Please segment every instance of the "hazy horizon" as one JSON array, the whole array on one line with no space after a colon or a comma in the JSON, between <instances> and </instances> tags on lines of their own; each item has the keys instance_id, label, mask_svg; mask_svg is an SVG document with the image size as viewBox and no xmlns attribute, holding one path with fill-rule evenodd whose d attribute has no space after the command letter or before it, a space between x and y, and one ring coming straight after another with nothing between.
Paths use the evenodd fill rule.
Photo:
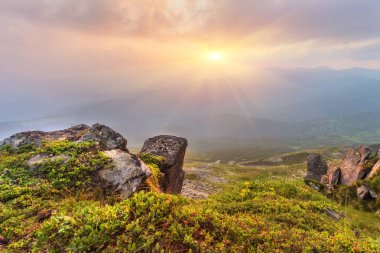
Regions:
<instances>
[{"instance_id":1,"label":"hazy horizon","mask_svg":"<svg viewBox=\"0 0 380 253\"><path fill-rule=\"evenodd\" d=\"M209 136L215 133L230 135L236 130L251 136L276 135L279 131L265 132L261 120L282 122L287 125L300 121L305 122L321 121L340 122L337 117L357 124L348 118L351 114L366 118L366 114L380 111L376 96L380 88L380 2L370 1L340 0L329 1L273 0L266 1L188 0L127 1L115 0L56 0L14 1L0 0L0 85L2 92L0 103L0 138L21 130L51 130L79 123L106 123L133 137L150 135L158 132L177 133L192 136ZM364 129L355 125L350 134L355 130L366 134L378 131L374 127ZM226 129L219 125L225 121L241 122ZM336 131L334 124L334 130L327 129L323 134L348 134ZM304 133L304 125L297 126L297 134ZM202 130L188 124L193 121L202 126Z\"/></svg>"}]
</instances>

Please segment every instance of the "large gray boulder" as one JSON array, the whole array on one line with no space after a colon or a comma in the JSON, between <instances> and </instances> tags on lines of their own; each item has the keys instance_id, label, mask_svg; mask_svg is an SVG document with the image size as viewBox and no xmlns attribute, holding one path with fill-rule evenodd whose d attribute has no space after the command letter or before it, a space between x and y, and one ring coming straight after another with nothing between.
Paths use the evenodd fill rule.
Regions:
<instances>
[{"instance_id":1,"label":"large gray boulder","mask_svg":"<svg viewBox=\"0 0 380 253\"><path fill-rule=\"evenodd\" d=\"M130 154L123 150L116 149L116 150L105 151L104 153L112 160L110 167L104 168L97 171L97 175L100 180L103 184L103 188L110 189L117 192L120 192L123 198L125 198L129 196L136 191L145 181L151 174L149 167L142 162L137 156Z\"/></svg>"},{"instance_id":2,"label":"large gray boulder","mask_svg":"<svg viewBox=\"0 0 380 253\"><path fill-rule=\"evenodd\" d=\"M78 142L85 141L96 141L99 145L101 149L106 150L111 150L115 149L128 150L126 149L127 143L127 141L123 136L107 126L100 124L97 123L92 126L78 141Z\"/></svg>"},{"instance_id":3,"label":"large gray boulder","mask_svg":"<svg viewBox=\"0 0 380 253\"><path fill-rule=\"evenodd\" d=\"M350 148L345 154L340 167L341 169L341 185L350 185L354 184L358 180L362 180L366 176L370 169L366 168L366 163L371 154L371 151L369 147L364 145L357 148Z\"/></svg>"},{"instance_id":4,"label":"large gray boulder","mask_svg":"<svg viewBox=\"0 0 380 253\"><path fill-rule=\"evenodd\" d=\"M158 156L161 156L165 158L165 162L160 166L160 169L165 175L164 179L161 186L162 190L167 193L180 194L182 189L184 177L185 174L182 168L183 166L186 150L188 143L186 139L174 136L160 135L146 140L140 153L142 154L146 153Z\"/></svg>"},{"instance_id":5,"label":"large gray boulder","mask_svg":"<svg viewBox=\"0 0 380 253\"><path fill-rule=\"evenodd\" d=\"M49 132L37 131L31 131L18 133L7 138L0 142L0 146L7 144L11 146L11 147L15 149L21 146L28 145L41 146L44 141L52 141L61 140L76 141L80 138L91 128L83 124L81 125L73 126L73 127L63 130Z\"/></svg>"},{"instance_id":6,"label":"large gray boulder","mask_svg":"<svg viewBox=\"0 0 380 253\"><path fill-rule=\"evenodd\" d=\"M101 150L108 150L119 149L126 150L127 140L123 136L107 126L99 124L95 124L91 127L84 125L79 125L63 130L49 132L37 131L33 131L18 133L7 138L0 142L0 146L6 144L10 145L14 148L29 144L37 146L41 146L44 141L49 141L64 140L80 142L89 141L93 141L97 142Z\"/></svg>"},{"instance_id":7,"label":"large gray boulder","mask_svg":"<svg viewBox=\"0 0 380 253\"><path fill-rule=\"evenodd\" d=\"M307 173L305 177L305 179L314 180L320 182L321 182L323 176L327 174L328 166L325 160L323 160L322 156L319 154L309 154L307 158Z\"/></svg>"}]
</instances>

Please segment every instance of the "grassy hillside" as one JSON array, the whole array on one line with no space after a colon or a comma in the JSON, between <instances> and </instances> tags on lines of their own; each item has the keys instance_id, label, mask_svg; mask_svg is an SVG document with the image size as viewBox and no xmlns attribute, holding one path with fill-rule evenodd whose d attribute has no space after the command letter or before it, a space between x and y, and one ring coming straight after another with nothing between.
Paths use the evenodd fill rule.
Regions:
<instances>
[{"instance_id":1,"label":"grassy hillside","mask_svg":"<svg viewBox=\"0 0 380 253\"><path fill-rule=\"evenodd\" d=\"M13 151L6 147L1 150L0 163L0 251L5 252L256 252L377 252L380 248L379 231L369 226L360 225L351 220L351 216L340 221L335 221L326 215L325 209L337 210L341 209L327 198L304 185L297 175L303 166L277 166L264 171L260 168L220 165L212 165L209 169L227 177L231 183L223 186L223 191L205 200L192 200L183 197L143 191L136 193L129 199L122 200L113 194L105 192L92 184L92 174L97 167L106 165L108 161L100 152L93 153L92 143L76 144L65 142L47 143L38 150L29 146ZM53 155L64 155L69 157L68 163L64 165L58 161L44 164L37 170L30 170L25 162L37 152ZM373 226L377 221L374 215L365 217Z\"/></svg>"}]
</instances>

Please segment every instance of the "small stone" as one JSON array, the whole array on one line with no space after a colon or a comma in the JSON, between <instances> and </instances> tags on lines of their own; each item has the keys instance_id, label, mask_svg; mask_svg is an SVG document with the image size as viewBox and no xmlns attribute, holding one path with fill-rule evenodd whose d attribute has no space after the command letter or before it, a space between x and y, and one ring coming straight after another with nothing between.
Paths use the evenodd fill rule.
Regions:
<instances>
[{"instance_id":1,"label":"small stone","mask_svg":"<svg viewBox=\"0 0 380 253\"><path fill-rule=\"evenodd\" d=\"M319 192L322 190L321 188L312 182L307 182L307 186L308 185L313 189Z\"/></svg>"},{"instance_id":2,"label":"small stone","mask_svg":"<svg viewBox=\"0 0 380 253\"><path fill-rule=\"evenodd\" d=\"M357 188L357 195L359 199L364 200L376 200L377 198L377 193L374 191L369 187L365 185L363 185Z\"/></svg>"},{"instance_id":3,"label":"small stone","mask_svg":"<svg viewBox=\"0 0 380 253\"><path fill-rule=\"evenodd\" d=\"M337 212L333 210L328 208L324 208L323 211L330 217L336 220L339 220L343 218L344 216L344 214L340 212Z\"/></svg>"},{"instance_id":4,"label":"small stone","mask_svg":"<svg viewBox=\"0 0 380 253\"><path fill-rule=\"evenodd\" d=\"M50 218L52 214L53 213L49 210L50 211L42 211L37 214L37 221L40 223L44 221L45 220Z\"/></svg>"},{"instance_id":5,"label":"small stone","mask_svg":"<svg viewBox=\"0 0 380 253\"><path fill-rule=\"evenodd\" d=\"M10 241L1 235L0 236L0 245L7 245L9 242Z\"/></svg>"}]
</instances>

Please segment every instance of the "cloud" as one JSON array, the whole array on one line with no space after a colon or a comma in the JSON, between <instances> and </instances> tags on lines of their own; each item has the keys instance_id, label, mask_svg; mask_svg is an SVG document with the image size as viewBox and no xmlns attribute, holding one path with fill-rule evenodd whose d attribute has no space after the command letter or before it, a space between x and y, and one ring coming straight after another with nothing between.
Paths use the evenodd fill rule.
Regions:
<instances>
[{"instance_id":1,"label":"cloud","mask_svg":"<svg viewBox=\"0 0 380 253\"><path fill-rule=\"evenodd\" d=\"M350 52L350 55L353 60L362 61L373 61L380 60L380 42L378 42L376 43L370 44L370 45L359 48Z\"/></svg>"},{"instance_id":2,"label":"cloud","mask_svg":"<svg viewBox=\"0 0 380 253\"><path fill-rule=\"evenodd\" d=\"M131 35L142 36L160 36L164 35L172 37L174 35L181 34L187 31L197 21L193 19L198 9L199 5L195 4L190 4L194 1L188 0L182 2L171 0L129 0L125 1L121 0L36 0L32 1L16 0L0 0L0 14L12 18L24 19L29 22L35 22L41 25L54 26L84 32L106 33L107 34L113 33L119 36Z\"/></svg>"},{"instance_id":3,"label":"cloud","mask_svg":"<svg viewBox=\"0 0 380 253\"><path fill-rule=\"evenodd\" d=\"M174 74L173 68L183 68L178 62L190 55L194 55L199 47L187 44L211 44L215 41L238 47L242 64L250 65L282 65L299 66L328 65L347 60L353 60L348 64L360 64L365 65L367 61L376 61L379 57L379 46L369 43L360 44L364 41L377 41L380 36L380 1L336 0L325 1L313 0L135 0L0 0L0 77L10 79L19 78L52 80L70 77L71 86L87 81L86 88L97 80L125 81L140 79L139 73L165 72L165 75Z\"/></svg>"},{"instance_id":4,"label":"cloud","mask_svg":"<svg viewBox=\"0 0 380 253\"><path fill-rule=\"evenodd\" d=\"M216 33L221 32L230 36L245 36L257 33L258 34L264 30L269 30L268 34L278 42L279 37L282 41L293 40L359 40L367 38L380 37L380 29L377 28L380 21L380 1L334 0L329 1L311 0L276 0L256 1L236 0L232 1L226 0L215 0L207 23L204 28Z\"/></svg>"},{"instance_id":5,"label":"cloud","mask_svg":"<svg viewBox=\"0 0 380 253\"><path fill-rule=\"evenodd\" d=\"M256 41L264 43L283 43L310 40L327 41L342 41L367 39L380 37L380 30L377 26L380 22L380 1L336 0L327 1L313 0L270 0L262 1L254 0L250 1L244 0L140 0L35 0L31 1L17 0L0 0L0 15L15 19L22 19L29 22L35 22L40 25L51 26L84 32L106 34L113 34L117 36L137 36L160 40L179 38L232 40L236 39L245 39L254 37Z\"/></svg>"},{"instance_id":6,"label":"cloud","mask_svg":"<svg viewBox=\"0 0 380 253\"><path fill-rule=\"evenodd\" d=\"M22 18L29 21L47 25L59 26L74 30L79 29L83 31L107 33L112 32L121 35L130 35L143 36L162 39L163 36L199 36L203 37L218 36L230 38L234 36L239 37L248 37L266 30L264 40L280 38L285 41L292 40L356 40L367 38L380 37L380 30L377 26L380 22L380 1L336 0L327 1L313 0L268 0L264 1L230 0L123 0L35 0L31 1L17 0L0 0L0 14L15 18Z\"/></svg>"}]
</instances>

